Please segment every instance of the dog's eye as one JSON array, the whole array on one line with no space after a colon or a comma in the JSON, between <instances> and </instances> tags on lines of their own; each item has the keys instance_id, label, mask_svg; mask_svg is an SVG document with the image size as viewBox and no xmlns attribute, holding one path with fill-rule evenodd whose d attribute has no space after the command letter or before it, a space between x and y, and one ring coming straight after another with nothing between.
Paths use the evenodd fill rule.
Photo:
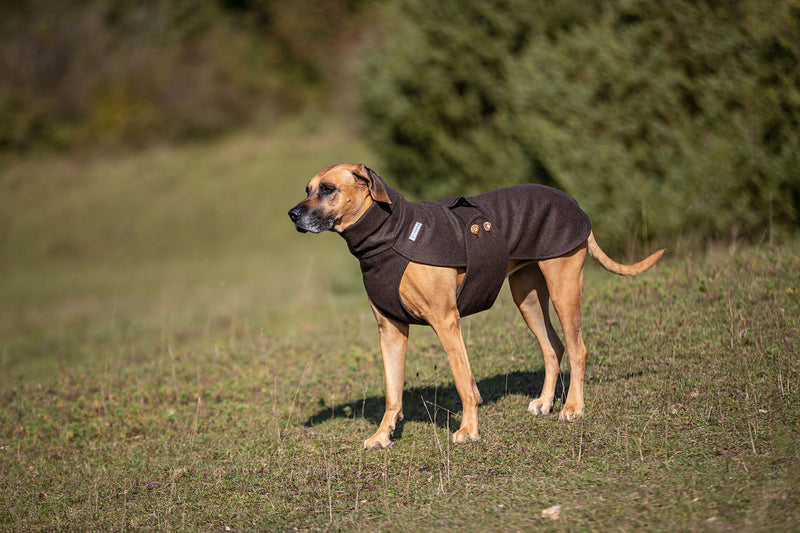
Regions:
<instances>
[{"instance_id":1,"label":"dog's eye","mask_svg":"<svg viewBox=\"0 0 800 533\"><path fill-rule=\"evenodd\" d=\"M335 186L329 183L322 183L319 188L319 195L321 196L325 196L329 195L333 193L337 190Z\"/></svg>"}]
</instances>

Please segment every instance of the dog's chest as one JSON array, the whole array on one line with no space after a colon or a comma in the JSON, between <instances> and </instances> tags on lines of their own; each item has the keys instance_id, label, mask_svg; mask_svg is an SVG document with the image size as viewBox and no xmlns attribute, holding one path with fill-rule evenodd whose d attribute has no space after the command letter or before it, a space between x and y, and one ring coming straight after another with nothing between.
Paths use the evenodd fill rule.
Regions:
<instances>
[{"instance_id":1,"label":"dog's chest","mask_svg":"<svg viewBox=\"0 0 800 533\"><path fill-rule=\"evenodd\" d=\"M485 213L463 198L415 204L407 203L393 244L380 254L361 259L361 266L365 287L372 302L383 312L389 316L409 323L423 323L404 308L399 295L400 280L409 262L445 267L465 268L466 274L456 298L460 315L465 316L487 309L492 306L502 286L508 264L508 254L505 242Z\"/></svg>"}]
</instances>

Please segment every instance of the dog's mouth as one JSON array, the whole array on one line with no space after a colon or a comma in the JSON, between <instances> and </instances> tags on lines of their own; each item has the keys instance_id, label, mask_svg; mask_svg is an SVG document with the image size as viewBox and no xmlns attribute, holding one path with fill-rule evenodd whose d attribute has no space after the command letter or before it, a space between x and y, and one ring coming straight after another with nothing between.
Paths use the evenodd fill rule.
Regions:
<instances>
[{"instance_id":1,"label":"dog's mouth","mask_svg":"<svg viewBox=\"0 0 800 533\"><path fill-rule=\"evenodd\" d=\"M312 220L299 221L294 224L298 232L303 233L310 232L316 234L322 233L331 229L334 225L332 221L314 219Z\"/></svg>"},{"instance_id":2,"label":"dog's mouth","mask_svg":"<svg viewBox=\"0 0 800 533\"><path fill-rule=\"evenodd\" d=\"M294 224L297 231L301 233L311 232L317 234L331 229L334 224L333 220L323 218L298 206L289 211L288 215Z\"/></svg>"}]
</instances>

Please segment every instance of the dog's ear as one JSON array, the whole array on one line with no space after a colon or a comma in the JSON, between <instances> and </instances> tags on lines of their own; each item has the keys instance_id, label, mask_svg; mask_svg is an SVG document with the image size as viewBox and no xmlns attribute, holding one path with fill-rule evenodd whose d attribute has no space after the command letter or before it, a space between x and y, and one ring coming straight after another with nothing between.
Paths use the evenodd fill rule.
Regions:
<instances>
[{"instance_id":1,"label":"dog's ear","mask_svg":"<svg viewBox=\"0 0 800 533\"><path fill-rule=\"evenodd\" d=\"M353 172L355 177L366 182L371 196L375 201L390 204L392 203L388 195L383 179L379 176L371 169L360 163Z\"/></svg>"}]
</instances>

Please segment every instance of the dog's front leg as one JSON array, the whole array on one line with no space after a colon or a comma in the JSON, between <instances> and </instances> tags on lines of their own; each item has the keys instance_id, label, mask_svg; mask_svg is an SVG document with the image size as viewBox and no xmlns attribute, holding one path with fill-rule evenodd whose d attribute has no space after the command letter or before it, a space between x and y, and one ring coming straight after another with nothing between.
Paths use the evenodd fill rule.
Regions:
<instances>
[{"instance_id":1,"label":"dog's front leg","mask_svg":"<svg viewBox=\"0 0 800 533\"><path fill-rule=\"evenodd\" d=\"M388 448L393 444L391 438L397 423L403 418L402 405L402 397L404 382L405 361L409 328L407 324L390 319L381 314L370 301L379 328L380 346L384 366L386 395L385 404L385 412L378 431L364 442L365 449Z\"/></svg>"},{"instance_id":2,"label":"dog's front leg","mask_svg":"<svg viewBox=\"0 0 800 533\"><path fill-rule=\"evenodd\" d=\"M400 284L400 294L404 304L414 315L423 319L431 326L437 335L447 355L457 390L461 399L463 410L461 428L453 434L453 442L458 443L479 440L477 407L482 400L473 376L460 326L460 318L457 306L457 290L463 278L463 270L418 264L411 262L407 267Z\"/></svg>"},{"instance_id":3,"label":"dog's front leg","mask_svg":"<svg viewBox=\"0 0 800 533\"><path fill-rule=\"evenodd\" d=\"M480 440L478 425L478 406L482 401L470 365L460 326L460 320L456 311L441 321L432 321L431 325L439 338L443 348L447 355L457 390L462 402L462 420L460 428L452 436L453 443L461 443Z\"/></svg>"}]
</instances>

